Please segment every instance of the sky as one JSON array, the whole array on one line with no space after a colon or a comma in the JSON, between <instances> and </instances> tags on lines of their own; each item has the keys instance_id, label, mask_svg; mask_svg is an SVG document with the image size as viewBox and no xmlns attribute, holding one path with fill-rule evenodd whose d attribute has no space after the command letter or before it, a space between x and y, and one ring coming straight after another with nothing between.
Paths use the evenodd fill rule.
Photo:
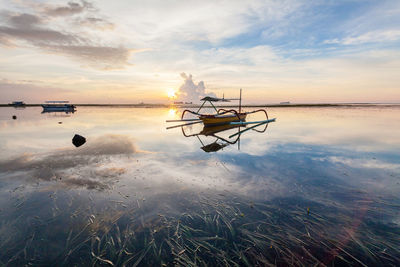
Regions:
<instances>
[{"instance_id":1,"label":"sky","mask_svg":"<svg viewBox=\"0 0 400 267\"><path fill-rule=\"evenodd\" d=\"M0 0L0 103L22 100L28 103L41 103L47 100L68 100L74 103L169 103L177 100L198 102L199 98L207 94L229 97L238 97L240 87L243 91L244 104L267 104L289 101L293 103L347 103L351 102L400 103L400 0L334 0L194 1L152 1L90 1ZM167 96L176 95L173 100Z\"/></svg>"}]
</instances>

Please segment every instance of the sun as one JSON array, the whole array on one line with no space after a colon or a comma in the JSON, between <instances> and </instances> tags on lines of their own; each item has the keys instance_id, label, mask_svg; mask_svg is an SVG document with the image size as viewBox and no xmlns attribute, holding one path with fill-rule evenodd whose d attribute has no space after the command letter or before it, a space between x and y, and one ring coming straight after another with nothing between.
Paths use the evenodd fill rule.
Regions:
<instances>
[{"instance_id":1,"label":"sun","mask_svg":"<svg viewBox=\"0 0 400 267\"><path fill-rule=\"evenodd\" d=\"M168 97L171 99L172 99L176 98L176 91L173 89L168 89L167 92Z\"/></svg>"}]
</instances>

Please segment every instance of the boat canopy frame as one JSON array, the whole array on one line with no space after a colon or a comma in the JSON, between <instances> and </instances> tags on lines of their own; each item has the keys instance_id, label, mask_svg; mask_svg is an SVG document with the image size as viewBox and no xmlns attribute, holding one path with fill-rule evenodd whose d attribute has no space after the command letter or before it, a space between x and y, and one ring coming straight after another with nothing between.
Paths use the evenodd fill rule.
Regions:
<instances>
[{"instance_id":1,"label":"boat canopy frame","mask_svg":"<svg viewBox=\"0 0 400 267\"><path fill-rule=\"evenodd\" d=\"M70 102L68 101L45 101L45 103L50 104L66 104Z\"/></svg>"}]
</instances>

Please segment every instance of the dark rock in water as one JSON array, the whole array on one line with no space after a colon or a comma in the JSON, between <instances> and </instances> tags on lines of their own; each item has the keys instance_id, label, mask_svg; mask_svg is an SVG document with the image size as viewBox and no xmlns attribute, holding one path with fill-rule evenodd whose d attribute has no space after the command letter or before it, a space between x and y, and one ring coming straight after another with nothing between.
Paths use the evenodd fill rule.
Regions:
<instances>
[{"instance_id":1,"label":"dark rock in water","mask_svg":"<svg viewBox=\"0 0 400 267\"><path fill-rule=\"evenodd\" d=\"M72 140L72 143L77 147L78 147L82 145L86 142L86 138L80 135L76 134L75 135Z\"/></svg>"},{"instance_id":2,"label":"dark rock in water","mask_svg":"<svg viewBox=\"0 0 400 267\"><path fill-rule=\"evenodd\" d=\"M61 120L60 122L59 120L58 124L62 124Z\"/></svg>"},{"instance_id":3,"label":"dark rock in water","mask_svg":"<svg viewBox=\"0 0 400 267\"><path fill-rule=\"evenodd\" d=\"M12 119L16 120L18 118L16 117L18 116L14 115L13 114Z\"/></svg>"}]
</instances>

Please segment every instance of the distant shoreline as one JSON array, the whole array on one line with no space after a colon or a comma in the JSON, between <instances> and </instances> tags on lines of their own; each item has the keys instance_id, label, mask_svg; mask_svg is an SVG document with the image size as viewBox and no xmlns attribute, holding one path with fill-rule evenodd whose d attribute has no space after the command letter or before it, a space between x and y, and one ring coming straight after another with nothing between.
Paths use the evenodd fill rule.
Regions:
<instances>
[{"instance_id":1,"label":"distant shoreline","mask_svg":"<svg viewBox=\"0 0 400 267\"><path fill-rule=\"evenodd\" d=\"M373 107L380 106L378 107L396 106L400 106L400 103L333 103L329 104L268 104L246 105L242 105L243 108L273 107L281 108L294 107ZM199 108L201 104L187 104L189 105L181 104L176 105L174 104L74 104L75 106L80 107L121 107L144 108L169 108L173 107L178 108ZM41 106L41 104L28 104L16 108L30 107L34 107ZM239 105L220 105L217 107L233 108L237 108ZM7 104L0 104L0 107L14 107ZM204 106L204 108L212 108L212 106Z\"/></svg>"}]
</instances>

